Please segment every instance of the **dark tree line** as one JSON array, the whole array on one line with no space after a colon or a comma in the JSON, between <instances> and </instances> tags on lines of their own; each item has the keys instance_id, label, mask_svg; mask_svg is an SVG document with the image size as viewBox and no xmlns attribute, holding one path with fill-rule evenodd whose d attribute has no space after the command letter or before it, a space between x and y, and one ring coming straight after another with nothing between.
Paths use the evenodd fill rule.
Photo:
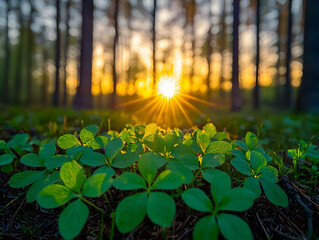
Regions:
<instances>
[{"instance_id":1,"label":"dark tree line","mask_svg":"<svg viewBox=\"0 0 319 240\"><path fill-rule=\"evenodd\" d=\"M6 7L4 35L4 63L2 81L2 102L19 104L23 103L30 104L34 102L35 84L32 73L36 66L34 62L35 40L36 36L31 27L37 14L37 10L32 0L17 0L18 4L14 7L9 0L3 0ZM207 75L204 81L207 88L207 100L211 99L211 85L214 72L212 65L212 55L217 48L221 54L221 64L220 87L225 80L223 75L224 71L224 52L228 47L228 39L226 31L226 1L222 1L219 24L220 28L218 35L214 33L212 6L215 2L211 0L199 2L192 0L179 0L174 3L179 4L183 10L181 15L185 20L183 27L184 33L183 46L189 42L192 62L189 71L189 80L193 83L195 68L196 46L198 40L195 31L197 23L195 17L201 4L206 4L209 8L207 17L209 24L202 50L207 63ZM305 11L304 32L304 65L302 83L298 93L297 108L301 110L315 109L318 104L318 71L315 67L319 57L318 47L314 44L318 31L316 21L318 17L315 13L319 8L317 0L304 0ZM278 47L277 74L275 78L276 88L276 105L281 105L286 108L291 108L294 102L293 97L294 93L291 83L291 70L293 34L293 23L294 17L292 11L293 0L287 0L284 6L279 1L278 5L278 25L277 29L278 37L277 45ZM54 89L52 101L54 106L66 106L68 102L67 83L67 73L66 68L68 61L70 38L70 11L72 4L71 0L55 0L56 11L55 24L56 29L55 52L55 68ZM79 72L79 77L77 89L73 102L77 108L92 108L93 104L91 89L92 83L93 27L94 1L82 0L82 21L80 47ZM132 29L134 7L144 15L146 11L143 1L134 5L128 0L111 0L109 3L111 11L109 25L115 30L112 42L112 57L111 64L112 72L113 92L109 101L109 107L114 108L116 104L116 93L118 82L117 56L120 33L120 23L121 10L125 13L129 33ZM241 0L233 0L232 43L232 76L231 109L237 111L241 109L242 103L240 84L240 71L239 62L241 37L239 30L241 15ZM255 54L255 86L252 92L252 101L254 109L260 109L261 103L260 73L261 51L261 28L263 19L262 10L266 0L250 1L254 9L256 32L255 39L256 43ZM47 28L43 24L40 38L42 43L41 52L42 66L41 101L43 105L49 104L48 94L49 80L47 69L47 64L51 55L45 34ZM156 86L157 74L157 43L158 39L157 24L158 0L153 0L151 10L147 14L151 20L150 37L152 45L152 76L153 86ZM9 35L9 13L15 10L19 26L19 38L15 48L16 55L12 55L12 47ZM279 80L282 59L281 53L285 50L285 83L281 88ZM21 12L21 2L27 2L31 8L27 17ZM133 70L130 59L126 80L128 84L135 77L131 74ZM9 82L12 56L15 58L15 69L12 83ZM283 7L288 9L288 19L283 20ZM8 88L13 88L15 95L11 102ZM285 29L287 38L284 42L281 37L282 29ZM64 24L64 40L61 41L61 24ZM61 18L61 11L63 7L66 15L63 22ZM130 49L130 41L127 41L127 48ZM135 72L139 67L135 64ZM214 43L218 43L215 50ZM26 87L24 92L23 81Z\"/></svg>"}]
</instances>

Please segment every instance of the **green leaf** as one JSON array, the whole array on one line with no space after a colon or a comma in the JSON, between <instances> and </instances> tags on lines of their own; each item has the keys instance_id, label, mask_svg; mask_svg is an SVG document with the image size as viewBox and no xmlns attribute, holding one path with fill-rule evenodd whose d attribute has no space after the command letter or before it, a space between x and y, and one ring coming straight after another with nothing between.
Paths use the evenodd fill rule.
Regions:
<instances>
[{"instance_id":1,"label":"green leaf","mask_svg":"<svg viewBox=\"0 0 319 240\"><path fill-rule=\"evenodd\" d=\"M22 146L26 145L29 138L29 136L26 132L25 134L17 134L13 136L13 140L18 146Z\"/></svg>"},{"instance_id":2,"label":"green leaf","mask_svg":"<svg viewBox=\"0 0 319 240\"><path fill-rule=\"evenodd\" d=\"M234 142L236 145L237 146L243 150L246 151L250 150L249 149L245 142L239 140L235 140Z\"/></svg>"},{"instance_id":3,"label":"green leaf","mask_svg":"<svg viewBox=\"0 0 319 240\"><path fill-rule=\"evenodd\" d=\"M48 159L52 158L54 155L56 150L55 146L56 145L51 142L50 142L46 144L45 144L40 147L39 153L39 157L44 161L46 161Z\"/></svg>"},{"instance_id":4,"label":"green leaf","mask_svg":"<svg viewBox=\"0 0 319 240\"><path fill-rule=\"evenodd\" d=\"M91 151L93 152L85 151L87 152L84 152L81 158L81 162L89 166L100 166L105 165L107 164L105 156L103 154L96 152Z\"/></svg>"},{"instance_id":5,"label":"green leaf","mask_svg":"<svg viewBox=\"0 0 319 240\"><path fill-rule=\"evenodd\" d=\"M65 185L66 186L74 191L80 194L82 186L85 180L85 177L83 169L77 162L73 160L73 161L65 163L61 168L60 173L61 180L62 180Z\"/></svg>"},{"instance_id":6,"label":"green leaf","mask_svg":"<svg viewBox=\"0 0 319 240\"><path fill-rule=\"evenodd\" d=\"M154 179L157 173L157 169L164 165L166 163L166 159L154 153L148 152L150 153L146 153L142 154L138 161L138 167L140 172L146 181L150 184Z\"/></svg>"},{"instance_id":7,"label":"green leaf","mask_svg":"<svg viewBox=\"0 0 319 240\"><path fill-rule=\"evenodd\" d=\"M254 193L249 189L245 188L234 188L229 191L225 194L223 199L220 204L219 208L220 210L237 211L245 211L247 210L253 205L255 197Z\"/></svg>"},{"instance_id":8,"label":"green leaf","mask_svg":"<svg viewBox=\"0 0 319 240\"><path fill-rule=\"evenodd\" d=\"M143 138L144 139L149 136L154 135L155 135L157 130L157 125L155 123L152 123L148 124L145 128L145 132Z\"/></svg>"},{"instance_id":9,"label":"green leaf","mask_svg":"<svg viewBox=\"0 0 319 240\"><path fill-rule=\"evenodd\" d=\"M176 210L175 203L174 201L168 194L160 192L151 192L148 197L147 200L147 214L151 221L154 223L163 227L168 227L172 225Z\"/></svg>"},{"instance_id":10,"label":"green leaf","mask_svg":"<svg viewBox=\"0 0 319 240\"><path fill-rule=\"evenodd\" d=\"M153 184L151 188L152 190L159 189L166 190L170 190L178 188L185 180L185 176L184 178L180 173L174 172L170 170L166 170L162 172L161 172Z\"/></svg>"},{"instance_id":11,"label":"green leaf","mask_svg":"<svg viewBox=\"0 0 319 240\"><path fill-rule=\"evenodd\" d=\"M80 138L82 143L85 145L89 143L90 141L94 140L94 138L98 131L98 126L94 125L90 125L82 129L79 135Z\"/></svg>"},{"instance_id":12,"label":"green leaf","mask_svg":"<svg viewBox=\"0 0 319 240\"><path fill-rule=\"evenodd\" d=\"M70 159L64 155L56 155L49 159L44 162L44 166L49 169L54 169L60 167L65 163L70 161Z\"/></svg>"},{"instance_id":13,"label":"green leaf","mask_svg":"<svg viewBox=\"0 0 319 240\"><path fill-rule=\"evenodd\" d=\"M221 153L209 153L211 154L207 154L203 155L202 162L202 168L208 168L217 167L221 165L225 162L225 156Z\"/></svg>"},{"instance_id":14,"label":"green leaf","mask_svg":"<svg viewBox=\"0 0 319 240\"><path fill-rule=\"evenodd\" d=\"M283 207L287 207L288 205L288 198L286 194L279 186L274 183L269 182L264 180L260 180L264 192L268 200L272 203L279 206Z\"/></svg>"},{"instance_id":15,"label":"green leaf","mask_svg":"<svg viewBox=\"0 0 319 240\"><path fill-rule=\"evenodd\" d=\"M68 188L64 186L57 184L51 184L53 185L49 185L42 189L38 195L37 200L37 202L41 207L49 209L56 208L66 203L70 200L76 197L76 195Z\"/></svg>"},{"instance_id":16,"label":"green leaf","mask_svg":"<svg viewBox=\"0 0 319 240\"><path fill-rule=\"evenodd\" d=\"M212 215L201 218L196 224L193 233L193 239L196 240L218 240L219 231L218 226L216 221L215 216Z\"/></svg>"},{"instance_id":17,"label":"green leaf","mask_svg":"<svg viewBox=\"0 0 319 240\"><path fill-rule=\"evenodd\" d=\"M231 186L231 184L229 176L224 172L220 170L214 169L204 169L202 173L204 179L209 182L211 183L211 191L215 204L219 204L220 202L224 197L226 193L230 190Z\"/></svg>"},{"instance_id":18,"label":"green leaf","mask_svg":"<svg viewBox=\"0 0 319 240\"><path fill-rule=\"evenodd\" d=\"M67 206L61 213L58 220L59 231L64 239L72 239L74 238L80 233L84 226L89 215L89 210L87 206L78 199Z\"/></svg>"},{"instance_id":19,"label":"green leaf","mask_svg":"<svg viewBox=\"0 0 319 240\"><path fill-rule=\"evenodd\" d=\"M130 190L141 189L146 189L146 184L143 178L141 178L138 174L129 172L124 172L118 177L114 179L113 186L118 189L123 190Z\"/></svg>"},{"instance_id":20,"label":"green leaf","mask_svg":"<svg viewBox=\"0 0 319 240\"><path fill-rule=\"evenodd\" d=\"M235 157L235 158L231 160L231 165L239 172L245 175L252 175L253 173L253 172L250 166L247 161L242 159L238 157Z\"/></svg>"},{"instance_id":21,"label":"green leaf","mask_svg":"<svg viewBox=\"0 0 319 240\"><path fill-rule=\"evenodd\" d=\"M246 160L246 157L244 152L238 149L234 149L233 148L232 153L235 157L245 160Z\"/></svg>"},{"instance_id":22,"label":"green leaf","mask_svg":"<svg viewBox=\"0 0 319 240\"><path fill-rule=\"evenodd\" d=\"M277 177L278 175L278 170L271 166L267 166L269 167L263 168L261 171L261 175L260 173L259 178L273 183L277 183L278 181Z\"/></svg>"},{"instance_id":23,"label":"green leaf","mask_svg":"<svg viewBox=\"0 0 319 240\"><path fill-rule=\"evenodd\" d=\"M255 134L251 132L247 132L245 138L246 143L248 147L250 150L254 150L258 145L258 139Z\"/></svg>"},{"instance_id":24,"label":"green leaf","mask_svg":"<svg viewBox=\"0 0 319 240\"><path fill-rule=\"evenodd\" d=\"M255 151L252 151L250 154L250 162L253 169L255 173L256 174L260 173L260 172L263 168L267 167L267 161L265 157L260 153Z\"/></svg>"},{"instance_id":25,"label":"green leaf","mask_svg":"<svg viewBox=\"0 0 319 240\"><path fill-rule=\"evenodd\" d=\"M128 145L127 150L127 152L135 152L139 154L142 154L144 151L144 147L143 149L142 143L138 142L134 143L132 143Z\"/></svg>"},{"instance_id":26,"label":"green leaf","mask_svg":"<svg viewBox=\"0 0 319 240\"><path fill-rule=\"evenodd\" d=\"M200 147L203 153L205 153L207 148L210 144L210 138L206 135L199 131L197 132L196 141Z\"/></svg>"},{"instance_id":27,"label":"green leaf","mask_svg":"<svg viewBox=\"0 0 319 240\"><path fill-rule=\"evenodd\" d=\"M121 139L119 138L115 138L108 142L108 143L105 148L105 154L107 158L110 162L111 163L114 158L120 153L123 146L123 143Z\"/></svg>"},{"instance_id":28,"label":"green leaf","mask_svg":"<svg viewBox=\"0 0 319 240\"><path fill-rule=\"evenodd\" d=\"M104 173L98 173L100 174L95 174L90 177L91 178L86 179L85 184L84 182L82 194L87 197L97 197L101 195L108 189L111 187L113 181L112 177Z\"/></svg>"},{"instance_id":29,"label":"green leaf","mask_svg":"<svg viewBox=\"0 0 319 240\"><path fill-rule=\"evenodd\" d=\"M44 181L45 181L46 175L41 175L39 179L32 184L27 193L26 197L26 201L29 203L35 200L39 192L42 190Z\"/></svg>"},{"instance_id":30,"label":"green leaf","mask_svg":"<svg viewBox=\"0 0 319 240\"><path fill-rule=\"evenodd\" d=\"M33 153L29 153L25 155L20 159L20 161L21 163L27 166L34 167L43 167L44 163L43 162L39 157L39 156Z\"/></svg>"},{"instance_id":31,"label":"green leaf","mask_svg":"<svg viewBox=\"0 0 319 240\"><path fill-rule=\"evenodd\" d=\"M116 215L115 220L118 230L122 233L127 233L131 231L140 224L143 220L146 214L147 194L148 193L145 192L141 193L135 194L124 199L118 204L116 211Z\"/></svg>"},{"instance_id":32,"label":"green leaf","mask_svg":"<svg viewBox=\"0 0 319 240\"><path fill-rule=\"evenodd\" d=\"M172 152L176 144L177 145L180 141L179 137L172 133L170 133L164 136L163 140L165 147L165 151L170 153L171 152Z\"/></svg>"},{"instance_id":33,"label":"green leaf","mask_svg":"<svg viewBox=\"0 0 319 240\"><path fill-rule=\"evenodd\" d=\"M113 177L115 173L115 172L111 167L107 166L102 166L104 167L101 167L94 171L94 174L103 173L105 173L109 176Z\"/></svg>"},{"instance_id":34,"label":"green leaf","mask_svg":"<svg viewBox=\"0 0 319 240\"><path fill-rule=\"evenodd\" d=\"M211 212L213 207L212 204L211 200L209 198L205 193L205 192L197 188L192 188L187 190L182 194L182 198L185 203L190 207L198 211L207 212Z\"/></svg>"},{"instance_id":35,"label":"green leaf","mask_svg":"<svg viewBox=\"0 0 319 240\"><path fill-rule=\"evenodd\" d=\"M244 188L250 189L254 194L256 199L260 197L261 193L261 189L260 184L258 179L254 177L248 177L244 182Z\"/></svg>"},{"instance_id":36,"label":"green leaf","mask_svg":"<svg viewBox=\"0 0 319 240\"><path fill-rule=\"evenodd\" d=\"M220 153L227 154L231 153L232 147L228 142L222 141L213 141L215 142L211 142L206 151L206 153Z\"/></svg>"},{"instance_id":37,"label":"green leaf","mask_svg":"<svg viewBox=\"0 0 319 240\"><path fill-rule=\"evenodd\" d=\"M33 183L39 179L44 173L41 171L23 171L12 176L9 182L10 187L15 188L19 188L24 187Z\"/></svg>"},{"instance_id":38,"label":"green leaf","mask_svg":"<svg viewBox=\"0 0 319 240\"><path fill-rule=\"evenodd\" d=\"M6 165L11 163L12 161L13 163L13 156L10 154L4 154L0 156L0 166Z\"/></svg>"},{"instance_id":39,"label":"green leaf","mask_svg":"<svg viewBox=\"0 0 319 240\"><path fill-rule=\"evenodd\" d=\"M210 138L214 137L214 135L215 135L217 131L215 126L211 123L207 123L204 127L203 129L205 134Z\"/></svg>"},{"instance_id":40,"label":"green leaf","mask_svg":"<svg viewBox=\"0 0 319 240\"><path fill-rule=\"evenodd\" d=\"M155 134L154 137L154 139L150 140L148 138L144 139L144 144L148 147L153 151L157 153L164 153L164 141L162 137L158 134Z\"/></svg>"},{"instance_id":41,"label":"green leaf","mask_svg":"<svg viewBox=\"0 0 319 240\"><path fill-rule=\"evenodd\" d=\"M58 138L57 143L60 148L64 149L68 149L76 146L80 146L81 144L77 138L73 135L69 134L65 134L67 135L64 135Z\"/></svg>"},{"instance_id":42,"label":"green leaf","mask_svg":"<svg viewBox=\"0 0 319 240\"><path fill-rule=\"evenodd\" d=\"M121 154L116 157L115 158L112 163L112 166L118 168L126 168L130 166L134 163L139 159L139 155L135 152L126 152L128 153Z\"/></svg>"},{"instance_id":43,"label":"green leaf","mask_svg":"<svg viewBox=\"0 0 319 240\"><path fill-rule=\"evenodd\" d=\"M185 179L183 183L188 184L192 182L194 175L193 177L193 172L182 163L181 162L181 161L174 160L170 160L167 165L166 168L166 170L170 170L178 173L182 175Z\"/></svg>"},{"instance_id":44,"label":"green leaf","mask_svg":"<svg viewBox=\"0 0 319 240\"><path fill-rule=\"evenodd\" d=\"M242 240L248 240L252 239L252 234L250 229L247 223L240 218L234 215L223 213L218 215L217 214L217 219L219 228L222 234L226 239L233 240L241 239Z\"/></svg>"},{"instance_id":45,"label":"green leaf","mask_svg":"<svg viewBox=\"0 0 319 240\"><path fill-rule=\"evenodd\" d=\"M98 136L96 137L87 143L87 146L92 147L94 149L100 149L105 147L108 142L108 138L104 136Z\"/></svg>"}]
</instances>

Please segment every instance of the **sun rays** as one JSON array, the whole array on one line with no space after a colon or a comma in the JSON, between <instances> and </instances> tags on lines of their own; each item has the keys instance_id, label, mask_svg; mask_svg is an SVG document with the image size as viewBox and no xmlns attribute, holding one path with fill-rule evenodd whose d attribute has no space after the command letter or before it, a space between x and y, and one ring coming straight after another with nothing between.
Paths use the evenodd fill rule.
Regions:
<instances>
[{"instance_id":1,"label":"sun rays","mask_svg":"<svg viewBox=\"0 0 319 240\"><path fill-rule=\"evenodd\" d=\"M169 127L175 125L179 125L183 122L191 127L194 126L190 117L192 113L196 113L205 116L206 114L201 111L198 107L198 105L202 105L209 106L215 108L219 108L217 104L212 103L188 94L182 92L177 80L173 76L165 76L160 77L158 81L156 94L146 98L140 98L117 105L117 108L127 107L134 106L134 107L138 106L138 110L134 113L141 121L148 122L155 122L164 126Z\"/></svg>"}]
</instances>

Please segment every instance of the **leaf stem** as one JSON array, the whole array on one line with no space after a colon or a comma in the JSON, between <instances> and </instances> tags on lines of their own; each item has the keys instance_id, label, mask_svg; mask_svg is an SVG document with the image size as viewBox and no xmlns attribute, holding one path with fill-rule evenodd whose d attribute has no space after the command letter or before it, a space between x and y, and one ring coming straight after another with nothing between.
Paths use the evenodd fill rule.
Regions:
<instances>
[{"instance_id":1,"label":"leaf stem","mask_svg":"<svg viewBox=\"0 0 319 240\"><path fill-rule=\"evenodd\" d=\"M83 197L82 196L81 200L93 207L102 213L105 214L105 211L102 209L98 207L94 204L89 201Z\"/></svg>"}]
</instances>

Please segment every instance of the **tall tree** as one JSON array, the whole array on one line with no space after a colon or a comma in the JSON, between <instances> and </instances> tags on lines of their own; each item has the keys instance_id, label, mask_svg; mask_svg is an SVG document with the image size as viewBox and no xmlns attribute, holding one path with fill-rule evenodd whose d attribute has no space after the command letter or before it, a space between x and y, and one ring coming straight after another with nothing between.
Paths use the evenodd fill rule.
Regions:
<instances>
[{"instance_id":1,"label":"tall tree","mask_svg":"<svg viewBox=\"0 0 319 240\"><path fill-rule=\"evenodd\" d=\"M11 8L9 0L6 0L6 7L7 5L6 14L6 18L5 37L5 57L4 76L2 88L2 100L4 104L8 103L9 99L9 80L10 60L10 48L9 29L9 13Z\"/></svg>"},{"instance_id":2,"label":"tall tree","mask_svg":"<svg viewBox=\"0 0 319 240\"><path fill-rule=\"evenodd\" d=\"M35 11L32 0L29 0L29 4L31 9L27 25L27 50L26 48L27 59L26 66L27 64L26 71L26 92L27 90L26 99L26 104L31 104L33 95L32 94L32 73L33 53L34 45L33 32L31 28L31 27L33 20L33 15Z\"/></svg>"},{"instance_id":3,"label":"tall tree","mask_svg":"<svg viewBox=\"0 0 319 240\"><path fill-rule=\"evenodd\" d=\"M92 79L92 65L93 43L93 14L94 8L93 1L82 0L82 32L81 45L80 68L80 79L79 84L74 102L75 107L80 108L92 108L92 95L91 91Z\"/></svg>"},{"instance_id":4,"label":"tall tree","mask_svg":"<svg viewBox=\"0 0 319 240\"><path fill-rule=\"evenodd\" d=\"M218 40L218 45L220 48L221 60L220 79L220 86L219 93L221 97L224 96L225 91L224 93L222 86L224 81L225 81L224 77L225 61L224 51L228 48L228 41L226 29L227 25L226 24L226 5L225 1L227 0L221 0L222 2L221 22L221 27L220 36Z\"/></svg>"},{"instance_id":5,"label":"tall tree","mask_svg":"<svg viewBox=\"0 0 319 240\"><path fill-rule=\"evenodd\" d=\"M62 101L62 105L65 106L67 105L67 66L68 58L69 40L69 31L70 27L69 23L70 19L70 10L71 0L67 0L66 3L66 21L65 23L66 27L65 31L64 56L64 65L63 84L63 90Z\"/></svg>"},{"instance_id":6,"label":"tall tree","mask_svg":"<svg viewBox=\"0 0 319 240\"><path fill-rule=\"evenodd\" d=\"M58 106L59 105L60 95L60 80L59 76L60 64L60 31L59 27L60 21L60 0L56 0L56 37L55 56L55 64L56 68L55 79L55 88L53 96L53 104L54 106Z\"/></svg>"},{"instance_id":7,"label":"tall tree","mask_svg":"<svg viewBox=\"0 0 319 240\"><path fill-rule=\"evenodd\" d=\"M319 50L318 46L319 32L319 16L318 12L319 6L319 1L315 0L306 0L305 13L304 45L303 73L300 95L300 101L298 101L298 110L303 110L314 111L319 112L319 72L318 68L319 64Z\"/></svg>"},{"instance_id":8,"label":"tall tree","mask_svg":"<svg viewBox=\"0 0 319 240\"><path fill-rule=\"evenodd\" d=\"M49 77L47 71L48 52L48 51L46 48L46 44L47 40L45 35L46 31L46 28L44 24L42 27L41 42L42 40L42 76L41 95L41 102L45 107L48 103L48 93Z\"/></svg>"},{"instance_id":9,"label":"tall tree","mask_svg":"<svg viewBox=\"0 0 319 240\"><path fill-rule=\"evenodd\" d=\"M233 3L233 52L232 73L232 82L231 103L231 110L234 111L239 111L241 108L241 96L239 84L239 65L238 61L239 55L239 24L240 4L240 0L234 0Z\"/></svg>"},{"instance_id":10,"label":"tall tree","mask_svg":"<svg viewBox=\"0 0 319 240\"><path fill-rule=\"evenodd\" d=\"M292 33L292 0L288 0L288 12L289 10L288 19L288 24L287 41L286 60L286 74L285 72L286 77L286 81L284 87L284 104L286 108L289 108L291 106L292 96L291 77L290 75L291 73L290 63L291 59L291 53Z\"/></svg>"},{"instance_id":11,"label":"tall tree","mask_svg":"<svg viewBox=\"0 0 319 240\"><path fill-rule=\"evenodd\" d=\"M152 19L152 55L153 69L152 73L153 81L153 87L155 91L156 85L156 16L157 4L157 0L153 0L153 4Z\"/></svg>"},{"instance_id":12,"label":"tall tree","mask_svg":"<svg viewBox=\"0 0 319 240\"><path fill-rule=\"evenodd\" d=\"M119 36L119 27L118 22L119 8L120 0L114 0L113 2L115 1L114 9L114 13L113 17L115 34L114 36L113 43L113 51L112 68L113 86L113 91L111 96L110 107L111 108L115 108L116 100L117 79L116 60L117 47Z\"/></svg>"},{"instance_id":13,"label":"tall tree","mask_svg":"<svg viewBox=\"0 0 319 240\"><path fill-rule=\"evenodd\" d=\"M260 107L260 96L259 77L260 58L260 44L259 40L260 32L260 0L256 0L256 62L255 66L256 68L255 85L253 93L253 105L254 109L259 109Z\"/></svg>"},{"instance_id":14,"label":"tall tree","mask_svg":"<svg viewBox=\"0 0 319 240\"><path fill-rule=\"evenodd\" d=\"M19 0L17 7L18 14L19 28L20 35L19 36L19 42L17 48L17 57L16 61L15 78L15 85L14 90L15 88L14 95L14 102L17 104L21 103L22 87L22 60L24 34L24 27L23 25L24 21L23 14L21 10L21 0Z\"/></svg>"},{"instance_id":15,"label":"tall tree","mask_svg":"<svg viewBox=\"0 0 319 240\"><path fill-rule=\"evenodd\" d=\"M206 59L208 67L208 70L206 78L207 96L206 95L208 101L209 100L211 95L211 89L210 85L211 81L212 65L211 63L212 49L212 30L213 26L212 21L212 0L210 0L209 3L209 27L207 35L207 41L206 39L207 44L207 48Z\"/></svg>"},{"instance_id":16,"label":"tall tree","mask_svg":"<svg viewBox=\"0 0 319 240\"><path fill-rule=\"evenodd\" d=\"M282 12L281 5L278 1L277 3L278 13L278 18L277 35L278 39L277 42L277 46L278 50L277 53L278 57L276 65L276 75L275 79L276 83L275 90L275 96L274 100L275 106L280 106L282 97L281 94L281 86L280 81L281 75L280 73L281 63L282 35L283 31L282 30L283 25L282 22Z\"/></svg>"}]
</instances>

